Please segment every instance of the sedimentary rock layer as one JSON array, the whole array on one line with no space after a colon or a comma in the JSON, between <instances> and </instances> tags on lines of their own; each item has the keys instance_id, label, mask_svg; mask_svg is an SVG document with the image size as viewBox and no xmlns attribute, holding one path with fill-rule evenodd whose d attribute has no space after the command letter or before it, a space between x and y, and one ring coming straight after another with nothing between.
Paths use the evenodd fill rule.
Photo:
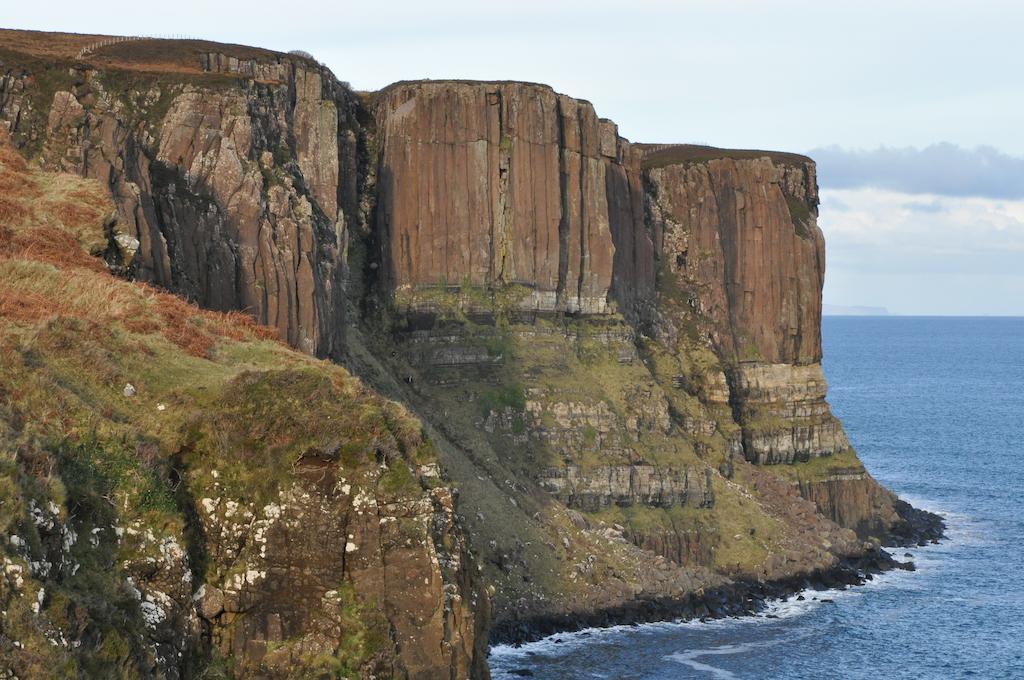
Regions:
<instances>
[{"instance_id":1,"label":"sedimentary rock layer","mask_svg":"<svg viewBox=\"0 0 1024 680\"><path fill-rule=\"evenodd\" d=\"M733 579L793 581L875 552L863 539L908 536L908 510L864 472L828 406L821 367L820 298L825 266L813 161L793 154L629 143L587 103L526 82L400 82L377 93L354 94L310 58L207 43L138 41L78 62L0 51L0 115L24 155L46 166L100 179L118 206L105 259L117 272L161 285L213 309L247 311L301 350L343 360L376 388L417 412L445 475L459 488L457 509L484 581L492 587L496 629L509 636L532 635L531 622L603 621L619 612L682 606L699 613L698 598ZM344 560L356 588L377 598L406 671L427 676L445 667L460 677L481 643L482 604L471 613L453 597L470 591L444 570L471 571L459 539L452 498L419 471L416 504L394 504L377 494L377 514L352 518L353 504L311 479L294 511L325 510L295 541L323 536L326 551L309 565L317 591L299 577L260 580L258 605L248 608L211 588L200 598L216 646L248 670L260 662L244 638L275 649L286 632L316 628L313 611L332 564ZM285 534L270 536L265 564L286 573L298 573ZM381 547L378 555L342 548L339 525ZM344 474L340 464L316 464L317 480ZM428 532L439 555L439 567L429 557ZM219 510L203 520L218 532ZM413 644L417 635L438 653ZM425 550L404 551L407 539ZM380 477L390 463L381 451Z\"/></svg>"}]
</instances>

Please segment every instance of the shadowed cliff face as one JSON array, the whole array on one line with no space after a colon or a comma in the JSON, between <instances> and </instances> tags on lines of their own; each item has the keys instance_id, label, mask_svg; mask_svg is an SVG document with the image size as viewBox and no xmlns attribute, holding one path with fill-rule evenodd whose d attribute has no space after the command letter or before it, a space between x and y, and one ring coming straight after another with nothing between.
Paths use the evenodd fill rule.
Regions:
<instances>
[{"instance_id":1,"label":"shadowed cliff face","mask_svg":"<svg viewBox=\"0 0 1024 680\"><path fill-rule=\"evenodd\" d=\"M339 522L396 556L407 538L426 546L425 522L446 554L463 553L452 512L457 512L494 605L495 636L506 639L574 625L709 611L704 594L740 581L800 579L876 553L871 541L915 539L906 509L865 472L828 407L820 361L820 297L825 268L814 165L800 155L629 143L587 103L535 84L502 82L404 82L356 99L327 72L305 59L229 46L187 43L191 51L158 74L130 70L134 52L114 52L91 66L1 56L0 115L27 157L103 181L118 206L106 258L119 273L155 282L211 308L245 310L303 351L340 359L376 390L406 405L421 418L444 475L458 488L458 506L440 489L412 504L375 496L381 526L351 516L352 504L327 483L342 470L315 467L296 506L324 540L324 553L309 566L316 581L341 557L352 567L356 590L378 594L407 669L468 668L469 629L483 620L448 603L443 614L427 612L448 587L419 549L396 572L392 558L342 554ZM242 639L253 636L275 647L285 628L309 628L312 590L269 579L253 616L241 618L211 591L209 606L224 623L212 634L219 650L251 661ZM269 537L267 568L298 568L279 547L293 541L286 532ZM404 641L418 637L447 651L440 657ZM470 572L469 563L440 566Z\"/></svg>"},{"instance_id":2,"label":"shadowed cliff face","mask_svg":"<svg viewBox=\"0 0 1024 680\"><path fill-rule=\"evenodd\" d=\"M340 352L342 336L346 229L359 210L356 193L356 136L352 96L326 71L302 60L277 57L269 65L203 53L195 62L206 70L187 75L94 69L82 65L27 62L16 58L2 68L7 73L0 85L0 106L15 142L36 150L45 167L94 177L109 187L118 211L117 229L132 249L132 274L216 310L245 310L302 350L324 356ZM236 80L255 75L263 80Z\"/></svg>"}]
</instances>

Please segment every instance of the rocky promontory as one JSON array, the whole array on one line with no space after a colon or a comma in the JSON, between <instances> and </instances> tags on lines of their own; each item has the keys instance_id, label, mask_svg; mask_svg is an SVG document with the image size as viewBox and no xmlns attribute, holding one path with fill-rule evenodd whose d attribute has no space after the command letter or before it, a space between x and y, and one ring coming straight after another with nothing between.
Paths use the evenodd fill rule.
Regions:
<instances>
[{"instance_id":1,"label":"rocky promontory","mask_svg":"<svg viewBox=\"0 0 1024 680\"><path fill-rule=\"evenodd\" d=\"M0 123L32 171L63 172L94 181L112 208L89 249L126 290L154 285L211 311L243 313L295 349L342 364L348 371L283 350L232 346L227 356L211 349L218 382L177 388L189 371L158 376L162 403L185 414L175 435L132 420L133 454L169 470L153 482L171 489L167 529L190 551L169 594L160 570L119 572L142 594L157 590L183 603L156 634L143 627L119 630L129 650L157 649L149 667L168 677L190 676L200 664L229 676L289 677L289 665L321 663L354 676L485 677L482 648L490 640L518 640L583 624L748 611L760 599L811 582L856 583L864 572L894 566L880 546L932 540L941 534L941 521L900 501L867 473L829 407L821 364L821 295L825 266L814 162L793 153L628 142L590 103L529 82L402 81L377 92L355 92L308 56L196 41L103 41L101 37L0 30ZM70 587L64 576L38 570L14 540L20 524L3 524L5 558L49 592ZM85 658L101 645L95 634L61 624L44 595L42 609L62 635L61 658ZM12 338L69 316L58 309L36 318L0 304ZM32 349L13 339L23 381L42 374ZM53 457L82 432L54 429L40 450ZM106 371L121 378L126 357L165 349L127 343ZM93 529L71 520L73 497L46 496L78 536ZM131 333L150 333L138 310L116 317ZM96 402L96 416L124 441L123 422ZM221 457L232 463L232 495L220 490ZM23 393L3 389L4 408L26 410ZM22 664L12 631L0 623L0 642ZM150 521L136 498L126 496L124 516ZM27 645L34 611L28 606L16 641ZM22 438L21 416L7 414L7 428ZM39 477L16 458L23 481ZM63 559L55 538L48 561Z\"/></svg>"}]
</instances>

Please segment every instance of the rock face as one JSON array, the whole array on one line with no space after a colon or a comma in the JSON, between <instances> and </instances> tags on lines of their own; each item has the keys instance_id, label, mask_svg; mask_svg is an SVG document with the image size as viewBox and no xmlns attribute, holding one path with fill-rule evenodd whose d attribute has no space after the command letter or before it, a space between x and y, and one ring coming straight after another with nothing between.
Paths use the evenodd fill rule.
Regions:
<instances>
[{"instance_id":1,"label":"rock face","mask_svg":"<svg viewBox=\"0 0 1024 680\"><path fill-rule=\"evenodd\" d=\"M787 463L846 450L850 445L824 400L827 388L820 367L821 288L824 280L824 241L816 224L817 194L814 165L809 159L790 155L768 154L759 157L695 147L670 147L651 152L645 160L653 228L661 244L660 292L669 302L662 317L665 334L671 337L683 326L710 344L725 364L733 407L742 429L745 456L757 463Z\"/></svg>"},{"instance_id":2,"label":"rock face","mask_svg":"<svg viewBox=\"0 0 1024 680\"><path fill-rule=\"evenodd\" d=\"M761 464L790 463L847 451L849 444L840 424L832 415L825 399L826 386L820 364L799 365L750 363L738 365L731 373L734 401L737 406L743 434L744 451L750 460Z\"/></svg>"},{"instance_id":3,"label":"rock face","mask_svg":"<svg viewBox=\"0 0 1024 680\"><path fill-rule=\"evenodd\" d=\"M660 470L653 465L627 465L605 466L585 471L578 466L570 465L564 471L559 469L542 472L540 478L541 485L552 493L568 507L593 512L611 507L640 505L669 508L675 506L710 507L714 502L710 469L704 468L699 475L684 467L682 472Z\"/></svg>"},{"instance_id":4,"label":"rock face","mask_svg":"<svg viewBox=\"0 0 1024 680\"><path fill-rule=\"evenodd\" d=\"M14 64L0 66L6 73L0 87L0 111L15 141L27 144L42 135L40 157L46 167L94 177L109 186L119 214L118 229L140 243L132 271L138 279L158 284L214 310L246 310L298 348L324 356L339 353L342 340L346 231L359 212L356 191L356 125L353 96L326 71L300 60L283 59L259 69L204 53L201 62L212 73L232 72L266 79L242 81L229 88L213 77L137 76L126 83L116 71L100 71L82 66L35 75ZM38 101L50 96L45 132L32 127L33 118L22 114L25 87L42 75L58 83L54 92L33 94Z\"/></svg>"},{"instance_id":5,"label":"rock face","mask_svg":"<svg viewBox=\"0 0 1024 680\"><path fill-rule=\"evenodd\" d=\"M862 467L854 466L846 469L836 468L826 478L798 482L798 488L802 496L814 502L822 515L843 526L853 528L859 535L867 537L885 537L902 522L896 507L896 499L893 494L878 484Z\"/></svg>"},{"instance_id":6,"label":"rock face","mask_svg":"<svg viewBox=\"0 0 1024 680\"><path fill-rule=\"evenodd\" d=\"M622 525L621 538L678 563L737 574L778 577L859 550L851 535L832 535L833 552L821 553L815 538L838 524L866 537L883 537L900 522L892 497L864 472L810 474L770 481L772 510L761 509L787 528L778 532L740 520L747 538L767 530L770 535L749 541L721 535L720 528L735 521L743 487L769 484L764 476L740 466L734 455L758 465L796 466L817 459L853 455L841 426L829 410L820 362L820 298L824 275L824 243L816 223L817 189L813 162L801 156L692 147L631 145L583 104L538 85L507 83L397 83L376 99L379 150L377 236L385 272L381 289L398 311L397 345L390 352L407 360L405 399L425 398L421 412L443 414L445 432L455 443L473 442L473 459L447 458L450 467L484 468L488 476L511 479L512 490L534 484L599 528L604 520ZM489 580L500 583L496 604L498 626L516 611L546 612L579 605L534 575L532 564L569 557L522 556L524 544L549 540L525 527L511 536L493 522L508 522L504 511L493 521L477 518L472 533L499 537L483 552ZM808 524L807 507L817 507L826 519ZM781 551L789 556L780 562L767 557ZM514 583L522 572L533 585ZM550 328L533 313L555 320ZM567 324L558 312L575 314ZM492 454L499 467L482 462Z\"/></svg>"},{"instance_id":7,"label":"rock face","mask_svg":"<svg viewBox=\"0 0 1024 680\"><path fill-rule=\"evenodd\" d=\"M130 52L111 54L106 66L1 58L0 115L25 155L47 166L101 179L119 207L106 259L117 271L166 287L212 309L247 311L297 348L342 361L377 390L415 411L447 477L459 488L458 505L442 490L401 503L373 493L380 525L352 517L353 502L328 483L344 471L320 463L286 504L312 521L316 532L267 534L275 546L322 539L325 550L302 578L259 577L259 607L211 581L199 608L217 649L242 664L287 663L289 631L330 626L346 595L327 589L331 563L351 565L355 590L377 593L399 653L394 674L485 673L470 662L484 635L449 591L470 568L456 533L436 529L461 523L492 596L496 638L515 639L579 624L710 611L705 594L738 582L794 582L875 555L877 542L916 540L935 529L864 472L825 399L820 333L824 255L813 161L793 154L629 143L587 103L526 82L407 81L357 96L308 58L186 41L161 77L133 70ZM270 546L256 571L295 575L300 566ZM446 559L403 554L403 540L429 545ZM344 525L379 548L351 553ZM215 534L225 518L218 510L204 519ZM420 656L414 637L445 653Z\"/></svg>"},{"instance_id":8,"label":"rock face","mask_svg":"<svg viewBox=\"0 0 1024 680\"><path fill-rule=\"evenodd\" d=\"M606 312L616 251L612 233L629 230L642 205L637 186L627 180L630 145L618 137L615 124L597 117L590 103L557 94L548 87L519 83L428 82L395 84L380 93L376 107L380 136L378 220L390 282L399 295L426 286L496 286L519 284L531 291L518 303L523 309L593 313Z\"/></svg>"},{"instance_id":9,"label":"rock face","mask_svg":"<svg viewBox=\"0 0 1024 680\"><path fill-rule=\"evenodd\" d=\"M425 452L426 444L415 439L403 442L383 434L374 442L383 464L359 467L337 449L337 442L306 448L294 467L293 481L262 506L241 494L215 465L217 441L244 441L258 431L274 437L276 431L259 422L269 408L252 402L267 388L281 394L296 390L294 377L286 375L242 375L232 387L237 397L222 400L223 412L197 427L196 447L212 447L213 459L187 481L197 490L197 512L207 544L208 567L204 586L196 594L200 617L209 628L213 647L233 661L237 676L292 677L297 669L311 669L318 656L334 653L343 666L386 677L426 678L480 675L484 651L481 646L487 611L486 597L476 588L450 490L440 484L435 462L409 470L400 450ZM299 404L279 407L271 422L306 422L309 431L316 427ZM347 662L336 649L362 649L358 663ZM397 411L384 417L397 425ZM350 440L343 445L348 451L357 442Z\"/></svg>"},{"instance_id":10,"label":"rock face","mask_svg":"<svg viewBox=\"0 0 1024 680\"><path fill-rule=\"evenodd\" d=\"M104 187L91 180L31 169L0 134L0 186L4 187L0 233L0 606L0 677L226 677L484 677L489 604L455 510L454 492L439 471L435 449L423 435L423 424L399 405L372 392L341 367L290 349L244 315L211 313L152 287L115 278L93 254L109 249L112 207Z\"/></svg>"},{"instance_id":11,"label":"rock face","mask_svg":"<svg viewBox=\"0 0 1024 680\"><path fill-rule=\"evenodd\" d=\"M671 274L681 293L688 293L687 304L698 314L719 355L738 362L752 361L775 364L807 364L820 362L821 289L824 279L824 240L816 224L817 188L813 163L805 158L798 166L766 156L759 158L730 158L728 150L719 150L722 158L694 161L681 152L674 163L670 149L652 153L645 161L654 229L660 240L665 279Z\"/></svg>"}]
</instances>

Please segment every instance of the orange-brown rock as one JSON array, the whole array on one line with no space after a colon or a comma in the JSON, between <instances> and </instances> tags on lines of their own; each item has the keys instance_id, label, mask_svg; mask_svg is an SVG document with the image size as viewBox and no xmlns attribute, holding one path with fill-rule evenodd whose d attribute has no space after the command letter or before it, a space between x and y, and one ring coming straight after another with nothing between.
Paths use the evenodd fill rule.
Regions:
<instances>
[{"instance_id":1,"label":"orange-brown rock","mask_svg":"<svg viewBox=\"0 0 1024 680\"><path fill-rule=\"evenodd\" d=\"M557 94L550 87L525 83L452 81L399 83L381 92L377 105L380 140L378 219L391 286L401 295L423 288L452 285L493 286L520 284L532 292L520 305L529 309L593 313L606 312L616 258L613 233L632 231L642 211L637 174L629 181L630 146L617 135L615 124L598 118L590 103Z\"/></svg>"},{"instance_id":2,"label":"orange-brown rock","mask_svg":"<svg viewBox=\"0 0 1024 680\"><path fill-rule=\"evenodd\" d=\"M660 241L663 275L674 279L675 293L682 296L722 357L727 360L801 364L820 362L821 290L824 278L824 239L816 223L817 193L814 163L806 158L768 154L758 157L733 157L730 150L700 149L717 157L691 161L686 147L670 148L645 157L652 215Z\"/></svg>"},{"instance_id":3,"label":"orange-brown rock","mask_svg":"<svg viewBox=\"0 0 1024 680\"><path fill-rule=\"evenodd\" d=\"M58 36L45 55L0 67L0 116L26 157L102 180L119 206L108 261L121 273L159 284L211 308L246 310L304 351L342 358L370 384L417 411L446 478L420 479L424 486L457 484L459 505L439 487L429 505L388 507L387 513L336 521L350 506L330 488L309 495L337 510L303 526L301 541L323 535L325 552L306 575L287 551L290 535L268 549L267 564L296 574L296 579L268 580L265 595L283 610L234 611L214 594L217 647L244 664L288 663L278 639L292 630L320 628L312 612L340 560L359 593L376 593L408 675L487 673L476 661L487 603L457 602L444 576L461 523L473 548L474 565L492 593L499 636L533 635L532 620L555 626L618 621L630 610L676 617L668 603L701 614L694 597L733 578L788 580L835 568L846 558L872 553L856 535L917 540L906 508L864 472L827 403L821 366L820 297L825 268L814 164L799 155L690 146L630 144L587 103L526 82L406 81L358 98L307 57L194 41L141 41L105 48L80 65L70 58L93 37ZM430 559L425 522L432 522L437 563ZM323 582L304 592L308 574ZM140 68L158 62L160 77Z\"/></svg>"},{"instance_id":4,"label":"orange-brown rock","mask_svg":"<svg viewBox=\"0 0 1024 680\"><path fill-rule=\"evenodd\" d=\"M825 401L826 385L820 369L820 304L824 273L824 241L816 222L817 196L814 163L800 156L683 146L646 149L645 163L650 212L661 258L659 286L659 324L663 337L672 338L687 333L713 348L725 367L733 407L742 431L745 458L757 463L788 463L847 450L849 443Z\"/></svg>"}]
</instances>

